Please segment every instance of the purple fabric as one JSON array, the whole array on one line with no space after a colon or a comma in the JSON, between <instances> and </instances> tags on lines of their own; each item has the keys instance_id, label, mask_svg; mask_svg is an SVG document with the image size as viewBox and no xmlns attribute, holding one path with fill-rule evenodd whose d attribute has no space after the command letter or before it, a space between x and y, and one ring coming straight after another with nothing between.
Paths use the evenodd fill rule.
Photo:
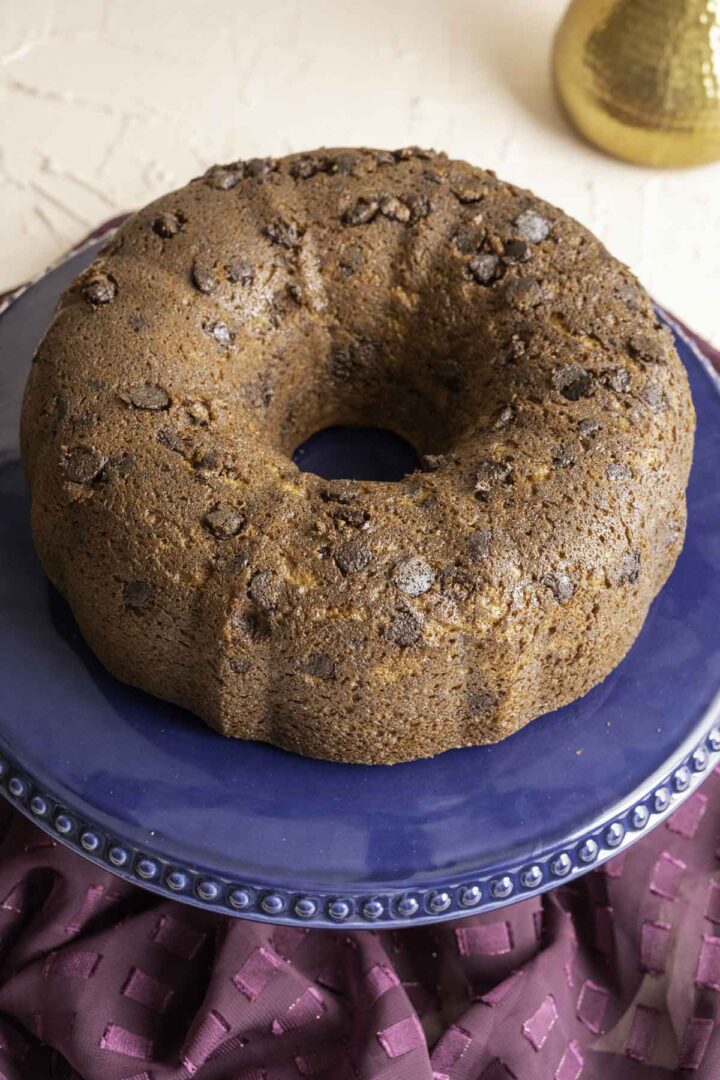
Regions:
<instances>
[{"instance_id":1,"label":"purple fabric","mask_svg":"<svg viewBox=\"0 0 720 1080\"><path fill-rule=\"evenodd\" d=\"M346 933L266 926L206 913L157 898L119 880L63 848L7 806L0 807L0 1080L300 1080L652 1080L677 1076L707 1080L720 1078L720 775L717 769L667 822L611 862L573 884L494 913L428 928ZM720 353L704 348L720 371Z\"/></svg>"},{"instance_id":2,"label":"purple fabric","mask_svg":"<svg viewBox=\"0 0 720 1080\"><path fill-rule=\"evenodd\" d=\"M222 917L161 900L119 880L63 848L6 806L0 848L0 1079L5 1080L188 1080L300 1080L590 1080L659 1080L678 1074L710 1080L720 1075L720 875L716 852L720 830L720 773L717 769L669 820L615 860L573 884L491 914L427 928L347 933L267 926Z\"/></svg>"}]
</instances>

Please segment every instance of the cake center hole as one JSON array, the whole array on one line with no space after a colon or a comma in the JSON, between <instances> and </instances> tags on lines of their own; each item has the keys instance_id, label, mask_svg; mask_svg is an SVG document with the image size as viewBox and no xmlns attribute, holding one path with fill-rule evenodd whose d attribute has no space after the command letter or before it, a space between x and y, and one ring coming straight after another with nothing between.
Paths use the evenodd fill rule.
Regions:
<instances>
[{"instance_id":1,"label":"cake center hole","mask_svg":"<svg viewBox=\"0 0 720 1080\"><path fill-rule=\"evenodd\" d=\"M327 480L362 480L388 482L398 482L421 465L416 451L405 439L389 430L381 428L335 426L318 431L302 443L292 455L292 459L301 471L315 474Z\"/></svg>"}]
</instances>

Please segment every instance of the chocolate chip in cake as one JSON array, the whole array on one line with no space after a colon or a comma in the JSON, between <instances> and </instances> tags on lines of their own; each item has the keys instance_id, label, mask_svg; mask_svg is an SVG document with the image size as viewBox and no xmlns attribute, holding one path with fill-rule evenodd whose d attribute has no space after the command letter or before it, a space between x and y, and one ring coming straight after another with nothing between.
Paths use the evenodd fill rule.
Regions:
<instances>
[{"instance_id":1,"label":"chocolate chip in cake","mask_svg":"<svg viewBox=\"0 0 720 1080\"><path fill-rule=\"evenodd\" d=\"M392 574L393 584L404 594L415 597L423 594L430 590L435 581L435 574L427 562L419 556L412 556L402 559L395 567Z\"/></svg>"},{"instance_id":2,"label":"chocolate chip in cake","mask_svg":"<svg viewBox=\"0 0 720 1080\"><path fill-rule=\"evenodd\" d=\"M249 564L250 557L247 551L236 551L232 555L228 556L213 557L212 565L213 573L221 578L235 578L242 574Z\"/></svg>"},{"instance_id":3,"label":"chocolate chip in cake","mask_svg":"<svg viewBox=\"0 0 720 1080\"><path fill-rule=\"evenodd\" d=\"M363 529L367 529L369 525L369 512L360 506L340 506L334 507L331 511L331 515L334 521L348 526L354 528Z\"/></svg>"},{"instance_id":4,"label":"chocolate chip in cake","mask_svg":"<svg viewBox=\"0 0 720 1080\"><path fill-rule=\"evenodd\" d=\"M414 224L423 219L428 217L432 209L432 205L428 197L422 194L413 194L406 197L405 202L410 211L410 223Z\"/></svg>"},{"instance_id":5,"label":"chocolate chip in cake","mask_svg":"<svg viewBox=\"0 0 720 1080\"><path fill-rule=\"evenodd\" d=\"M455 233L452 238L453 243L457 251L461 254L470 254L478 251L484 239L485 235L484 230L465 228L460 228Z\"/></svg>"},{"instance_id":6,"label":"chocolate chip in cake","mask_svg":"<svg viewBox=\"0 0 720 1080\"><path fill-rule=\"evenodd\" d=\"M530 259L531 255L530 247L527 242L521 239L513 239L505 242L502 257L504 262L509 263L516 263L525 262Z\"/></svg>"},{"instance_id":7,"label":"chocolate chip in cake","mask_svg":"<svg viewBox=\"0 0 720 1080\"><path fill-rule=\"evenodd\" d=\"M479 529L471 533L468 537L466 542L469 555L472 561L477 562L482 562L489 556L491 548L492 534L491 530L485 529Z\"/></svg>"},{"instance_id":8,"label":"chocolate chip in cake","mask_svg":"<svg viewBox=\"0 0 720 1080\"><path fill-rule=\"evenodd\" d=\"M333 158L328 158L326 162L326 168L329 173L333 175L346 176L351 176L362 160L360 155L352 151L347 151L336 154Z\"/></svg>"},{"instance_id":9,"label":"chocolate chip in cake","mask_svg":"<svg viewBox=\"0 0 720 1080\"><path fill-rule=\"evenodd\" d=\"M302 671L311 676L327 681L333 680L336 675L336 663L324 652L313 651L308 656L302 666Z\"/></svg>"},{"instance_id":10,"label":"chocolate chip in cake","mask_svg":"<svg viewBox=\"0 0 720 1080\"><path fill-rule=\"evenodd\" d=\"M490 715L497 705L497 696L484 688L480 688L470 693L468 704L470 714L472 718L477 719L485 718Z\"/></svg>"},{"instance_id":11,"label":"chocolate chip in cake","mask_svg":"<svg viewBox=\"0 0 720 1080\"><path fill-rule=\"evenodd\" d=\"M278 219L265 227L264 233L272 243L290 250L297 250L301 245L304 233L304 229L295 222L282 219Z\"/></svg>"},{"instance_id":12,"label":"chocolate chip in cake","mask_svg":"<svg viewBox=\"0 0 720 1080\"><path fill-rule=\"evenodd\" d=\"M409 223L411 216L411 211L409 206L394 195L385 195L380 199L379 206L380 213L387 218L402 223Z\"/></svg>"},{"instance_id":13,"label":"chocolate chip in cake","mask_svg":"<svg viewBox=\"0 0 720 1080\"><path fill-rule=\"evenodd\" d=\"M243 528L245 524L245 516L235 508L226 504L219 504L205 515L204 521L205 525L215 538L222 541L230 539L238 534Z\"/></svg>"},{"instance_id":14,"label":"chocolate chip in cake","mask_svg":"<svg viewBox=\"0 0 720 1080\"><path fill-rule=\"evenodd\" d=\"M395 644L403 648L410 647L418 641L422 634L422 622L419 616L410 610L406 610L399 613L390 623L386 631L386 637Z\"/></svg>"},{"instance_id":15,"label":"chocolate chip in cake","mask_svg":"<svg viewBox=\"0 0 720 1080\"><path fill-rule=\"evenodd\" d=\"M242 177L241 171L216 165L209 168L204 175L204 179L209 186L218 190L228 191L235 187Z\"/></svg>"},{"instance_id":16,"label":"chocolate chip in cake","mask_svg":"<svg viewBox=\"0 0 720 1080\"><path fill-rule=\"evenodd\" d=\"M575 401L588 396L592 390L592 375L578 364L568 364L558 368L552 374L552 385L569 401Z\"/></svg>"},{"instance_id":17,"label":"chocolate chip in cake","mask_svg":"<svg viewBox=\"0 0 720 1080\"><path fill-rule=\"evenodd\" d=\"M100 415L96 412L90 411L86 411L73 416L75 434L86 434L96 427L100 421Z\"/></svg>"},{"instance_id":18,"label":"chocolate chip in cake","mask_svg":"<svg viewBox=\"0 0 720 1080\"><path fill-rule=\"evenodd\" d=\"M499 462L492 459L481 463L476 474L475 489L475 497L484 502L490 499L493 489L500 485L512 483L513 475L513 466L506 462Z\"/></svg>"},{"instance_id":19,"label":"chocolate chip in cake","mask_svg":"<svg viewBox=\"0 0 720 1080\"><path fill-rule=\"evenodd\" d=\"M633 550L624 555L618 567L613 576L615 584L620 585L636 583L639 577L641 561L641 556L639 550Z\"/></svg>"},{"instance_id":20,"label":"chocolate chip in cake","mask_svg":"<svg viewBox=\"0 0 720 1080\"><path fill-rule=\"evenodd\" d=\"M338 380L338 382L350 382L355 368L355 361L351 347L347 346L339 346L329 351L327 358L327 364L331 377Z\"/></svg>"},{"instance_id":21,"label":"chocolate chip in cake","mask_svg":"<svg viewBox=\"0 0 720 1080\"><path fill-rule=\"evenodd\" d=\"M223 456L221 451L217 446L196 445L192 450L190 457L190 462L195 470L202 473L208 473L222 469Z\"/></svg>"},{"instance_id":22,"label":"chocolate chip in cake","mask_svg":"<svg viewBox=\"0 0 720 1080\"><path fill-rule=\"evenodd\" d=\"M254 269L251 264L241 259L234 259L226 265L226 271L228 280L234 284L240 284L247 287L253 283L255 274Z\"/></svg>"},{"instance_id":23,"label":"chocolate chip in cake","mask_svg":"<svg viewBox=\"0 0 720 1080\"><path fill-rule=\"evenodd\" d=\"M381 345L376 341L362 337L357 339L332 345L327 358L327 364L331 374L336 379L343 382L351 380L358 370L366 370L369 365L374 364L381 352Z\"/></svg>"},{"instance_id":24,"label":"chocolate chip in cake","mask_svg":"<svg viewBox=\"0 0 720 1080\"><path fill-rule=\"evenodd\" d=\"M321 489L319 493L321 499L325 502L335 502L343 504L348 504L356 500L361 490L350 481L339 481L332 485Z\"/></svg>"},{"instance_id":25,"label":"chocolate chip in cake","mask_svg":"<svg viewBox=\"0 0 720 1080\"><path fill-rule=\"evenodd\" d=\"M131 387L119 396L134 409L149 411L160 411L168 409L171 403L170 396L164 388L158 385L143 384Z\"/></svg>"},{"instance_id":26,"label":"chocolate chip in cake","mask_svg":"<svg viewBox=\"0 0 720 1080\"><path fill-rule=\"evenodd\" d=\"M235 335L233 331L223 321L217 321L205 325L206 332L219 344L224 347L230 347L234 341Z\"/></svg>"},{"instance_id":27,"label":"chocolate chip in cake","mask_svg":"<svg viewBox=\"0 0 720 1080\"><path fill-rule=\"evenodd\" d=\"M342 216L342 220L345 225L356 226L367 224L373 221L379 212L380 206L379 200L375 198L360 197L354 206L346 210Z\"/></svg>"},{"instance_id":28,"label":"chocolate chip in cake","mask_svg":"<svg viewBox=\"0 0 720 1080\"><path fill-rule=\"evenodd\" d=\"M616 462L610 462L606 468L606 475L609 480L616 481L631 478L632 474L631 470L627 464Z\"/></svg>"},{"instance_id":29,"label":"chocolate chip in cake","mask_svg":"<svg viewBox=\"0 0 720 1080\"><path fill-rule=\"evenodd\" d=\"M334 561L341 572L345 575L351 575L364 569L371 561L371 551L367 546L358 540L351 540L342 544L335 550Z\"/></svg>"},{"instance_id":30,"label":"chocolate chip in cake","mask_svg":"<svg viewBox=\"0 0 720 1080\"><path fill-rule=\"evenodd\" d=\"M282 605L287 595L287 587L285 581L272 570L257 571L251 579L248 588L248 594L251 599L263 612L273 612Z\"/></svg>"},{"instance_id":31,"label":"chocolate chip in cake","mask_svg":"<svg viewBox=\"0 0 720 1080\"><path fill-rule=\"evenodd\" d=\"M663 338L658 335L654 335L640 331L633 331L627 341L627 350L633 358L646 363L657 364L663 364L668 361Z\"/></svg>"},{"instance_id":32,"label":"chocolate chip in cake","mask_svg":"<svg viewBox=\"0 0 720 1080\"><path fill-rule=\"evenodd\" d=\"M642 397L653 413L659 413L665 411L668 406L667 400L660 387L654 384L649 384L642 390Z\"/></svg>"},{"instance_id":33,"label":"chocolate chip in cake","mask_svg":"<svg viewBox=\"0 0 720 1080\"><path fill-rule=\"evenodd\" d=\"M526 210L517 217L514 223L516 229L520 236L531 243L536 244L540 243L547 238L551 230L552 226L550 222L535 211L531 210Z\"/></svg>"},{"instance_id":34,"label":"chocolate chip in cake","mask_svg":"<svg viewBox=\"0 0 720 1080\"><path fill-rule=\"evenodd\" d=\"M304 155L292 163L290 170L290 174L293 178L305 180L310 179L318 173L324 171L326 162L322 159L314 156Z\"/></svg>"},{"instance_id":35,"label":"chocolate chip in cake","mask_svg":"<svg viewBox=\"0 0 720 1080\"><path fill-rule=\"evenodd\" d=\"M83 294L86 300L94 306L104 305L111 302L116 298L118 291L117 280L108 272L96 271L86 279L83 285Z\"/></svg>"},{"instance_id":36,"label":"chocolate chip in cake","mask_svg":"<svg viewBox=\"0 0 720 1080\"><path fill-rule=\"evenodd\" d=\"M625 283L615 288L616 295L627 305L630 310L635 311L642 310L644 303L643 298L639 289L631 283Z\"/></svg>"},{"instance_id":37,"label":"chocolate chip in cake","mask_svg":"<svg viewBox=\"0 0 720 1080\"><path fill-rule=\"evenodd\" d=\"M562 445L558 445L551 448L551 458L554 469L563 469L571 467L574 463L574 456L568 448Z\"/></svg>"},{"instance_id":38,"label":"chocolate chip in cake","mask_svg":"<svg viewBox=\"0 0 720 1080\"><path fill-rule=\"evenodd\" d=\"M577 428L579 435L584 438L593 438L601 428L601 424L597 420L590 418L585 418L578 422Z\"/></svg>"},{"instance_id":39,"label":"chocolate chip in cake","mask_svg":"<svg viewBox=\"0 0 720 1080\"><path fill-rule=\"evenodd\" d=\"M271 157L264 158L253 158L244 163L244 175L257 180L264 180L277 170L277 162Z\"/></svg>"},{"instance_id":40,"label":"chocolate chip in cake","mask_svg":"<svg viewBox=\"0 0 720 1080\"><path fill-rule=\"evenodd\" d=\"M606 372L603 377L603 382L611 389L618 393L626 393L630 391L631 387L631 377L629 372L624 367L616 367Z\"/></svg>"},{"instance_id":41,"label":"chocolate chip in cake","mask_svg":"<svg viewBox=\"0 0 720 1080\"><path fill-rule=\"evenodd\" d=\"M157 434L157 441L172 451L179 454L184 455L186 451L185 443L180 435L174 430L168 427L164 427L159 430Z\"/></svg>"},{"instance_id":42,"label":"chocolate chip in cake","mask_svg":"<svg viewBox=\"0 0 720 1080\"><path fill-rule=\"evenodd\" d=\"M146 609L152 602L154 595L154 587L150 582L143 580L133 580L123 583L122 591L123 602L126 607L138 610Z\"/></svg>"},{"instance_id":43,"label":"chocolate chip in cake","mask_svg":"<svg viewBox=\"0 0 720 1080\"><path fill-rule=\"evenodd\" d=\"M178 213L162 213L155 216L152 222L152 230L159 236L166 239L172 238L176 235L183 229L185 222L184 216Z\"/></svg>"},{"instance_id":44,"label":"chocolate chip in cake","mask_svg":"<svg viewBox=\"0 0 720 1080\"><path fill-rule=\"evenodd\" d=\"M71 483L87 485L91 484L99 479L107 462L107 457L95 448L88 446L79 446L67 452L63 457L62 464L65 471L66 480Z\"/></svg>"},{"instance_id":45,"label":"chocolate chip in cake","mask_svg":"<svg viewBox=\"0 0 720 1080\"><path fill-rule=\"evenodd\" d=\"M191 280L196 289L202 293L207 294L213 293L217 287L217 283L212 262L205 257L201 256L196 256L193 261L191 271Z\"/></svg>"},{"instance_id":46,"label":"chocolate chip in cake","mask_svg":"<svg viewBox=\"0 0 720 1080\"><path fill-rule=\"evenodd\" d=\"M501 269L499 256L494 254L486 253L475 255L469 262L468 265L469 272L477 283L483 285L490 285L496 281L500 275Z\"/></svg>"},{"instance_id":47,"label":"chocolate chip in cake","mask_svg":"<svg viewBox=\"0 0 720 1080\"><path fill-rule=\"evenodd\" d=\"M395 154L389 151L380 150L373 153L373 159L376 164L381 166L386 165L394 165L397 161Z\"/></svg>"},{"instance_id":48,"label":"chocolate chip in cake","mask_svg":"<svg viewBox=\"0 0 720 1080\"><path fill-rule=\"evenodd\" d=\"M533 310L543 303L544 295L543 290L539 282L533 278L523 276L512 282L507 286L506 297L509 303L518 310L523 311Z\"/></svg>"},{"instance_id":49,"label":"chocolate chip in cake","mask_svg":"<svg viewBox=\"0 0 720 1080\"><path fill-rule=\"evenodd\" d=\"M558 603L563 604L567 603L572 597L575 591L575 586L566 573L560 573L556 575L552 574L547 574L541 579L541 583L550 590L554 598Z\"/></svg>"}]
</instances>

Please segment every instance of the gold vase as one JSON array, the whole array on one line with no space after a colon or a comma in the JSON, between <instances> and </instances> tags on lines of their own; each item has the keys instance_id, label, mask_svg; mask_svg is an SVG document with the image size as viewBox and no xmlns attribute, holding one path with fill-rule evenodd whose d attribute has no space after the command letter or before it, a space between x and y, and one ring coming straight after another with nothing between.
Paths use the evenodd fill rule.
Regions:
<instances>
[{"instance_id":1,"label":"gold vase","mask_svg":"<svg viewBox=\"0 0 720 1080\"><path fill-rule=\"evenodd\" d=\"M554 70L559 96L570 118L582 134L604 150L633 162L657 166L689 166L720 159L720 0L573 0L558 30L554 51Z\"/></svg>"}]
</instances>

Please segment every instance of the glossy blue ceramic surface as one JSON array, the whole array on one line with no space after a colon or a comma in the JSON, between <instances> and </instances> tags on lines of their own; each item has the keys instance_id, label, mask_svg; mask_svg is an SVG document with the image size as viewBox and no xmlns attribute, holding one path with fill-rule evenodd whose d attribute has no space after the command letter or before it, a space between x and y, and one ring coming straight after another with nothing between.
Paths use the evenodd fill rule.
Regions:
<instances>
[{"instance_id":1,"label":"glossy blue ceramic surface","mask_svg":"<svg viewBox=\"0 0 720 1080\"><path fill-rule=\"evenodd\" d=\"M434 921L513 902L583 872L630 843L674 808L720 756L716 700L720 679L720 402L716 379L686 341L677 342L688 371L698 414L696 455L689 491L689 532L683 553L630 655L602 685L571 706L540 719L498 746L449 752L434 759L387 768L347 766L301 758L268 746L224 740L185 712L122 685L107 674L86 647L63 600L49 587L33 552L16 436L20 402L30 358L59 292L93 255L92 249L52 272L18 299L0 319L0 781L3 793L47 830L107 868L180 900L252 918L327 926L363 926Z\"/></svg>"}]
</instances>

